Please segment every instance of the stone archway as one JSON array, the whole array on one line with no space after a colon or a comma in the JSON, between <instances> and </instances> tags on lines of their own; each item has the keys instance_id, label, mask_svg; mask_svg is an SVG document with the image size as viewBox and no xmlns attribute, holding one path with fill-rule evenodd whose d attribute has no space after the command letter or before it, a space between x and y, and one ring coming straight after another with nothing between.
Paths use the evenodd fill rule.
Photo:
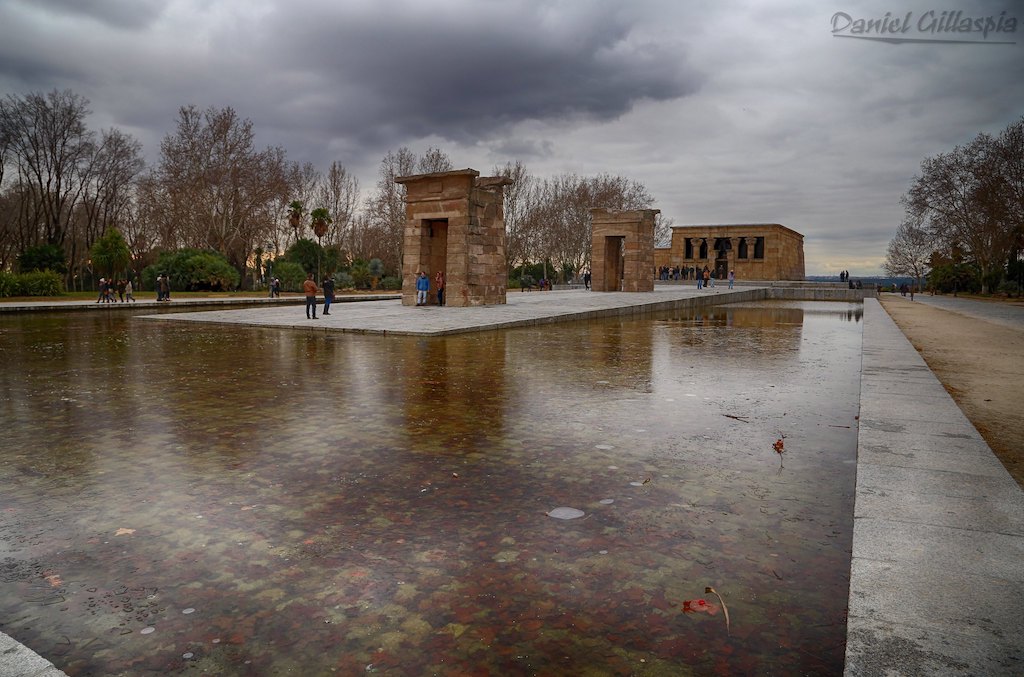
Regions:
<instances>
[{"instance_id":1,"label":"stone archway","mask_svg":"<svg viewBox=\"0 0 1024 677\"><path fill-rule=\"evenodd\" d=\"M419 271L425 271L431 280L430 303L436 302L435 276L439 270L445 273L445 305L455 307L506 303L507 271L503 209L503 187L512 181L504 177L480 177L476 170L464 169L396 178L395 182L406 186L406 221L404 229L402 274L402 305L415 305L415 281Z\"/></svg>"},{"instance_id":2,"label":"stone archway","mask_svg":"<svg viewBox=\"0 0 1024 677\"><path fill-rule=\"evenodd\" d=\"M637 292L654 291L654 219L659 210L630 210L626 211L599 209L592 209L592 235L591 266L595 274L592 280L592 291L616 291Z\"/></svg>"}]
</instances>

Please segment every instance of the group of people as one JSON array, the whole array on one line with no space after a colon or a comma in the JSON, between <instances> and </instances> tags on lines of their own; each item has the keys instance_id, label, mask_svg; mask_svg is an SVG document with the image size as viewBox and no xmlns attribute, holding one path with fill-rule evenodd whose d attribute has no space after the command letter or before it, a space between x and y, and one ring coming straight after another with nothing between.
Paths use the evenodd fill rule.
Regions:
<instances>
[{"instance_id":1,"label":"group of people","mask_svg":"<svg viewBox=\"0 0 1024 677\"><path fill-rule=\"evenodd\" d=\"M156 279L156 288L157 296L156 300L159 302L167 302L171 301L170 291L170 283L169 276L162 272Z\"/></svg>"},{"instance_id":2,"label":"group of people","mask_svg":"<svg viewBox=\"0 0 1024 677\"><path fill-rule=\"evenodd\" d=\"M850 279L850 275L848 270L845 270L840 272L839 277L840 275L840 281L842 282L851 280Z\"/></svg>"},{"instance_id":3,"label":"group of people","mask_svg":"<svg viewBox=\"0 0 1024 677\"><path fill-rule=\"evenodd\" d=\"M709 288L714 288L717 274L706 265L702 269L695 266L671 266L665 265L658 268L658 279L664 281L675 281L695 279L698 289ZM734 270L730 270L727 275L729 289L734 289L735 275Z\"/></svg>"},{"instance_id":4,"label":"group of people","mask_svg":"<svg viewBox=\"0 0 1024 677\"><path fill-rule=\"evenodd\" d=\"M313 273L308 273L307 278L303 284L303 290L305 297L305 310L307 319L317 319L317 293L322 291L324 297L323 316L330 315L330 307L335 297L335 283L333 278L329 275L322 280L320 288L315 282ZM271 283L271 294L280 297L280 281L275 277ZM276 293L274 286L276 282Z\"/></svg>"},{"instance_id":5,"label":"group of people","mask_svg":"<svg viewBox=\"0 0 1024 677\"><path fill-rule=\"evenodd\" d=\"M268 298L280 298L281 284L279 278L274 277L269 280L268 289Z\"/></svg>"},{"instance_id":6,"label":"group of people","mask_svg":"<svg viewBox=\"0 0 1024 677\"><path fill-rule=\"evenodd\" d=\"M694 266L684 267L677 266L673 267L668 265L659 267L658 274L659 279L663 281L675 281L693 279L696 277L697 270Z\"/></svg>"},{"instance_id":7,"label":"group of people","mask_svg":"<svg viewBox=\"0 0 1024 677\"><path fill-rule=\"evenodd\" d=\"M422 270L418 272L416 282L416 306L423 306L428 305L428 294L430 290L430 279L425 271ZM437 306L444 306L445 280L444 272L439 270L435 275L434 280L434 288L436 292Z\"/></svg>"},{"instance_id":8,"label":"group of people","mask_svg":"<svg viewBox=\"0 0 1024 677\"><path fill-rule=\"evenodd\" d=\"M99 295L96 303L135 302L136 300L133 295L133 286L130 279L109 280L101 277L99 281Z\"/></svg>"},{"instance_id":9,"label":"group of people","mask_svg":"<svg viewBox=\"0 0 1024 677\"><path fill-rule=\"evenodd\" d=\"M715 287L716 274L706 266L701 270L697 270L693 273L696 278L696 285L698 290L702 289ZM735 271L731 268L726 275L728 283L728 289L734 289L735 281Z\"/></svg>"}]
</instances>

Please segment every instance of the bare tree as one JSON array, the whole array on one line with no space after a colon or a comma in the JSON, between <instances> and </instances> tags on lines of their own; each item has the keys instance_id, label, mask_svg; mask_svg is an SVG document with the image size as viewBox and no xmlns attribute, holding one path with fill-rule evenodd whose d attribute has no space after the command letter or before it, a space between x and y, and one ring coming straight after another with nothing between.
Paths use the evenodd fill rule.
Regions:
<instances>
[{"instance_id":1,"label":"bare tree","mask_svg":"<svg viewBox=\"0 0 1024 677\"><path fill-rule=\"evenodd\" d=\"M21 196L18 229L22 247L45 243L63 245L69 230L69 225L85 187L85 174L94 151L95 135L86 128L85 119L89 112L87 100L68 90L60 91L55 90L47 94L31 93L23 97L9 95L0 104L0 137L5 145L5 164L13 163L16 176L14 180Z\"/></svg>"},{"instance_id":2,"label":"bare tree","mask_svg":"<svg viewBox=\"0 0 1024 677\"><path fill-rule=\"evenodd\" d=\"M1006 264L1015 243L1017 232L1012 215L1009 181L1003 174L998 147L993 137L980 133L971 143L922 161L920 176L916 177L904 200L908 217L920 223L927 223L948 248L959 247L966 251L981 270L983 294L988 292L989 272Z\"/></svg>"},{"instance_id":3,"label":"bare tree","mask_svg":"<svg viewBox=\"0 0 1024 677\"><path fill-rule=\"evenodd\" d=\"M666 216L660 212L655 216L654 237L655 247L660 248L665 248L671 246L672 228L674 223L674 219Z\"/></svg>"},{"instance_id":4,"label":"bare tree","mask_svg":"<svg viewBox=\"0 0 1024 677\"><path fill-rule=\"evenodd\" d=\"M910 276L914 278L916 287L920 288L920 280L926 275L936 248L934 236L925 228L911 219L907 219L900 224L893 239L889 243L886 257L883 267L889 276Z\"/></svg>"},{"instance_id":5,"label":"bare tree","mask_svg":"<svg viewBox=\"0 0 1024 677\"><path fill-rule=\"evenodd\" d=\"M1006 203L1005 212L1010 221L1008 225L1016 230L1018 241L1024 241L1024 116L1002 131L996 140L996 158L999 165L999 172L1005 181L1005 195Z\"/></svg>"},{"instance_id":6,"label":"bare tree","mask_svg":"<svg viewBox=\"0 0 1024 677\"><path fill-rule=\"evenodd\" d=\"M336 160L331 165L321 183L316 203L327 208L333 218L326 237L328 243L337 245L343 249L351 250L350 236L359 200L359 186L358 179Z\"/></svg>"},{"instance_id":7,"label":"bare tree","mask_svg":"<svg viewBox=\"0 0 1024 677\"><path fill-rule=\"evenodd\" d=\"M429 173L450 171L454 168L450 157L442 150L430 147L419 160L416 164L416 169L418 173Z\"/></svg>"},{"instance_id":8,"label":"bare tree","mask_svg":"<svg viewBox=\"0 0 1024 677\"><path fill-rule=\"evenodd\" d=\"M155 176L160 187L154 194L161 214L158 218L172 229L163 231L170 241L163 242L165 246L187 246L213 249L223 254L239 272L242 280L247 280L246 267L254 248L272 238L292 186L284 150L274 147L259 151L254 148L254 134L251 121L239 118L232 108L199 110L192 106L180 108L176 133L166 136L161 145L161 160Z\"/></svg>"},{"instance_id":9,"label":"bare tree","mask_svg":"<svg viewBox=\"0 0 1024 677\"><path fill-rule=\"evenodd\" d=\"M395 178L416 174L417 160L415 154L406 147L402 147L395 152L389 152L381 161L375 193L368 205L371 225L379 231L376 238L379 248L377 255L384 263L387 270L398 270L401 264L403 231L406 218L405 201L406 190L404 185L395 184Z\"/></svg>"},{"instance_id":10,"label":"bare tree","mask_svg":"<svg viewBox=\"0 0 1024 677\"><path fill-rule=\"evenodd\" d=\"M536 245L532 238L537 229L532 227L531 218L536 215L537 205L540 198L540 182L530 174L521 160L494 167L492 175L508 177L513 183L504 187L504 218L506 230L506 257L509 271L532 260Z\"/></svg>"},{"instance_id":11,"label":"bare tree","mask_svg":"<svg viewBox=\"0 0 1024 677\"><path fill-rule=\"evenodd\" d=\"M121 231L129 231L128 222L133 220L135 182L145 165L141 155L141 144L130 135L114 128L103 132L89 165L85 178L87 179L77 216L71 223L74 234L67 248L68 252L69 268L79 271L79 279L88 259L92 246L106 231L108 227L116 227Z\"/></svg>"},{"instance_id":12,"label":"bare tree","mask_svg":"<svg viewBox=\"0 0 1024 677\"><path fill-rule=\"evenodd\" d=\"M535 231L530 240L536 244L535 252L545 263L549 258L559 270L565 270L575 277L590 264L592 237L591 209L596 208L627 210L649 208L655 202L643 184L621 176L604 174L593 177L583 177L569 173L546 179L541 184L540 195L532 215L527 221Z\"/></svg>"},{"instance_id":13,"label":"bare tree","mask_svg":"<svg viewBox=\"0 0 1024 677\"><path fill-rule=\"evenodd\" d=\"M297 164L292 165L289 171L289 200L301 202L307 212L318 207L322 187L323 175L312 163L306 162L301 165ZM307 232L311 224L307 219L301 219L289 223L287 233L284 242L295 242L300 238L313 236L311 230Z\"/></svg>"}]
</instances>

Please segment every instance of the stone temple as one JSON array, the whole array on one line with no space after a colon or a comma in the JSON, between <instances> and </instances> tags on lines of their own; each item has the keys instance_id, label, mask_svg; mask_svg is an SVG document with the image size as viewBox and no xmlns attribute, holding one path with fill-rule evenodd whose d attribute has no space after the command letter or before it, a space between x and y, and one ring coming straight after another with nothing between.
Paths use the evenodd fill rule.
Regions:
<instances>
[{"instance_id":1,"label":"stone temple","mask_svg":"<svg viewBox=\"0 0 1024 677\"><path fill-rule=\"evenodd\" d=\"M404 228L402 274L402 305L415 305L415 284L418 271L426 272L431 281L428 303L437 303L434 277L437 271L443 271L446 278L445 305L456 307L502 304L506 302L507 276L503 191L513 181L505 177L480 177L478 170L468 169L401 177L394 181L406 187L406 222Z\"/></svg>"},{"instance_id":2,"label":"stone temple","mask_svg":"<svg viewBox=\"0 0 1024 677\"><path fill-rule=\"evenodd\" d=\"M725 279L730 269L734 269L737 279L801 281L806 277L802 234L779 224L739 224L735 225L693 225L672 227L671 246L654 250L654 263L655 271L664 266L703 270L706 265L716 278Z\"/></svg>"},{"instance_id":3,"label":"stone temple","mask_svg":"<svg viewBox=\"0 0 1024 677\"><path fill-rule=\"evenodd\" d=\"M592 242L591 263L593 291L649 292L654 290L654 235L655 219L660 210L620 210L591 209L592 219Z\"/></svg>"}]
</instances>

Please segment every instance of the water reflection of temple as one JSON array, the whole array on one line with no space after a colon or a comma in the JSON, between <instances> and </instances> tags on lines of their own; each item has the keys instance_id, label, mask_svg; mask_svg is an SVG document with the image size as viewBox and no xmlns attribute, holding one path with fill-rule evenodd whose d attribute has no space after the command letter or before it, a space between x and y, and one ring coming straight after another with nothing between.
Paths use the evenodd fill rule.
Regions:
<instances>
[{"instance_id":1,"label":"water reflection of temple","mask_svg":"<svg viewBox=\"0 0 1024 677\"><path fill-rule=\"evenodd\" d=\"M402 367L401 386L393 392L401 404L406 432L437 448L473 451L487 444L487 439L500 437L504 429L504 414L506 398L506 334L502 332L489 332L474 335L442 338L403 339L400 348Z\"/></svg>"}]
</instances>

